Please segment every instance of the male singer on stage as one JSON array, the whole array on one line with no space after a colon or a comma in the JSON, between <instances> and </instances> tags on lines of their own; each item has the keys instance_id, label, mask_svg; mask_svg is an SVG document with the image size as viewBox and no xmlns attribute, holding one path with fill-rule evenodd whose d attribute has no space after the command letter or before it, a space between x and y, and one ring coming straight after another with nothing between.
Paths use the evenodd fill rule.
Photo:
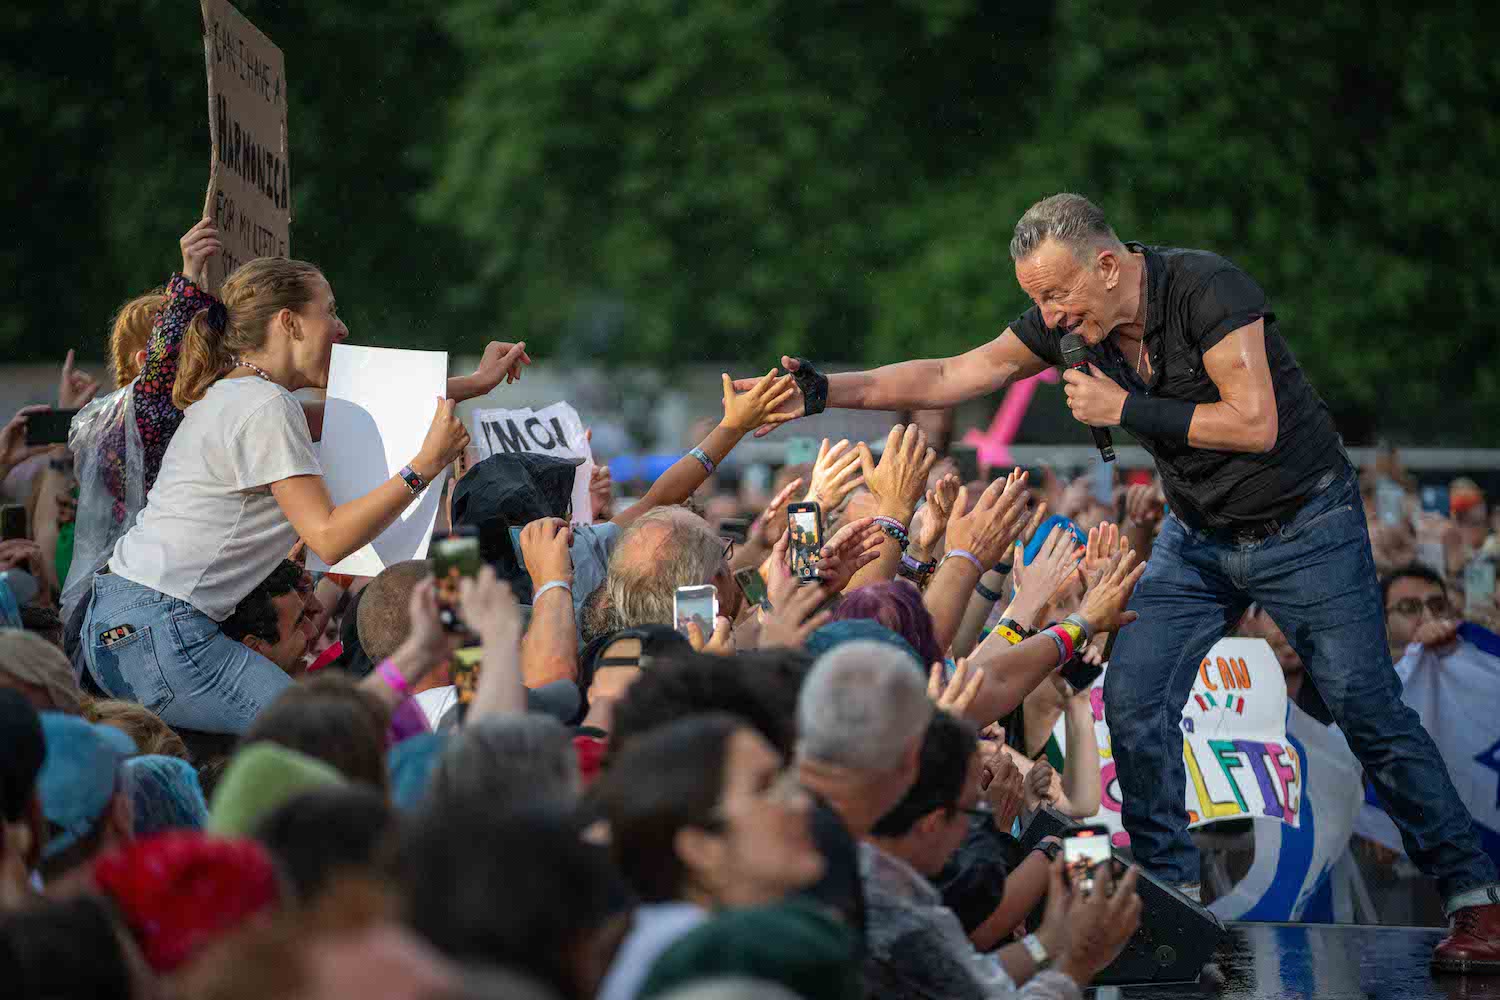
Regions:
<instances>
[{"instance_id":1,"label":"male singer on stage","mask_svg":"<svg viewBox=\"0 0 1500 1000\"><path fill-rule=\"evenodd\" d=\"M1201 659L1254 602L1268 611L1287 636L1395 821L1409 857L1439 885L1454 929L1433 954L1436 969L1500 972L1500 886L1441 758L1415 712L1404 704L1385 637L1384 610L1355 474L1326 406L1294 360L1262 288L1235 264L1210 252L1121 242L1098 207L1077 194L1057 194L1032 206L1018 222L1010 248L1018 282L1035 303L996 339L958 357L910 361L863 372L821 376L805 361L782 359L785 367L799 370L799 392L789 405L809 414L831 407L883 410L946 408L1061 364L1060 336L1076 332L1089 348L1090 368L1065 372L1067 403L1076 420L1093 427L1124 427L1155 458L1170 511L1131 606L1140 620L1119 633L1105 683L1107 713L1132 852L1143 869L1197 896L1200 860L1187 829L1180 720Z\"/></svg>"}]
</instances>

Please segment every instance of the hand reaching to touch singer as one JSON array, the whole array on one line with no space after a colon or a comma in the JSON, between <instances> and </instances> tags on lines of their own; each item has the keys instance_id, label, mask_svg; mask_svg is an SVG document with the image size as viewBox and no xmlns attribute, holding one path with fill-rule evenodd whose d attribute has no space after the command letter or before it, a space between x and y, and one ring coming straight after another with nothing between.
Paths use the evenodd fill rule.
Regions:
<instances>
[{"instance_id":1,"label":"hand reaching to touch singer","mask_svg":"<svg viewBox=\"0 0 1500 1000\"><path fill-rule=\"evenodd\" d=\"M1063 372L1068 407L1076 419L1087 425L1095 427L1111 427L1120 425L1127 392L1091 363L1087 372L1076 369L1070 369Z\"/></svg>"}]
</instances>

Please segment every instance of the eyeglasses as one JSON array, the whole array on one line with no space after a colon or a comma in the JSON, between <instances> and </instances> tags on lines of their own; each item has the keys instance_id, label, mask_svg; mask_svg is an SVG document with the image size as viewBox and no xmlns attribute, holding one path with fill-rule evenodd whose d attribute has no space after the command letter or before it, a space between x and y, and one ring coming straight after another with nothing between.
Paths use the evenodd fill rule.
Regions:
<instances>
[{"instance_id":1,"label":"eyeglasses","mask_svg":"<svg viewBox=\"0 0 1500 1000\"><path fill-rule=\"evenodd\" d=\"M736 542L732 539L721 539L725 544L723 552L723 559L727 562L731 561L736 547Z\"/></svg>"},{"instance_id":2,"label":"eyeglasses","mask_svg":"<svg viewBox=\"0 0 1500 1000\"><path fill-rule=\"evenodd\" d=\"M1447 598L1442 595L1434 595L1424 600L1415 597L1400 599L1387 608L1387 613L1397 613L1415 618L1422 615L1424 608L1435 616L1440 617L1448 615L1451 611L1451 606Z\"/></svg>"}]
</instances>

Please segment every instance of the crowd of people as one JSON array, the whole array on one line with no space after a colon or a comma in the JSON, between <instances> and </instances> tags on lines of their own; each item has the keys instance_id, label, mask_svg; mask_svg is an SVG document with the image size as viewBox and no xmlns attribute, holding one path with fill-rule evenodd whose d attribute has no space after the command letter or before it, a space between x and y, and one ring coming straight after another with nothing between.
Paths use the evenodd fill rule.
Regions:
<instances>
[{"instance_id":1,"label":"crowd of people","mask_svg":"<svg viewBox=\"0 0 1500 1000\"><path fill-rule=\"evenodd\" d=\"M450 379L422 447L401 472L364 497L334 505L319 472L322 405L293 394L326 387L332 346L347 337L328 276L306 262L265 258L242 265L214 292L202 286L204 263L222 249L210 220L182 237L182 271L119 309L110 335L111 393L66 361L56 408L79 409L67 444L26 445L27 406L0 430L0 479L27 513L25 535L0 541L0 978L13 996L408 997L1077 997L1117 956L1141 920L1133 870L1104 864L1087 892L1067 877L1056 837L1025 850L1017 834L1043 806L1083 819L1099 810L1099 758L1089 691L1070 686L1060 667L1103 662L1168 512L1150 476L1120 483L1106 502L1093 479L1011 469L966 481L939 419L906 413L877 452L864 442L823 442L813 463L783 466L766 492L725 464L744 436L784 421L793 378L774 369L751 383L723 380L723 412L668 471L632 498L599 467L587 512L572 511L573 463L526 454L467 461L468 433L453 404L505 388L532 363L525 344L489 343L475 372ZM1449 488L1452 517L1423 513L1414 483L1395 467L1366 475L1368 491L1401 489L1402 514L1371 523L1393 645L1451 643L1465 602L1488 624L1495 600L1461 597L1470 564L1496 555L1488 509L1472 482ZM370 542L442 478L442 532L478 537L485 567L458 582L457 623L446 624L428 562L396 563L371 580L306 570L309 551L330 566ZM816 578L794 572L787 508L815 502L822 518ZM1315 712L1317 696L1270 617L1252 608L1240 626L1278 650L1292 696ZM675 628L679 588L713 586L719 611L710 627Z\"/></svg>"}]
</instances>

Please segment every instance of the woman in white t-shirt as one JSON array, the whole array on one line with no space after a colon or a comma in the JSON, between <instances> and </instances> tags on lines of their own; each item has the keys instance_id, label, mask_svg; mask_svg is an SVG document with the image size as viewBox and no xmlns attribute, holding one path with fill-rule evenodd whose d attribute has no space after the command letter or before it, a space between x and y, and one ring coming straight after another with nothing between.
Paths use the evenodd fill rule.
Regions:
<instances>
[{"instance_id":1,"label":"woman in white t-shirt","mask_svg":"<svg viewBox=\"0 0 1500 1000\"><path fill-rule=\"evenodd\" d=\"M210 732L240 733L292 681L275 664L221 633L219 624L278 565L300 536L321 559L331 565L373 540L419 496L426 483L460 455L470 439L450 400L440 402L423 446L405 470L363 497L335 507L325 486L306 418L292 391L326 386L332 345L348 337L328 282L311 263L263 257L244 264L227 279L221 291L222 315L199 314L185 336L172 398L186 414L166 451L158 477L136 524L121 538L107 567L95 577L93 598L81 638L93 679L111 696L138 701L174 726Z\"/></svg>"}]
</instances>

